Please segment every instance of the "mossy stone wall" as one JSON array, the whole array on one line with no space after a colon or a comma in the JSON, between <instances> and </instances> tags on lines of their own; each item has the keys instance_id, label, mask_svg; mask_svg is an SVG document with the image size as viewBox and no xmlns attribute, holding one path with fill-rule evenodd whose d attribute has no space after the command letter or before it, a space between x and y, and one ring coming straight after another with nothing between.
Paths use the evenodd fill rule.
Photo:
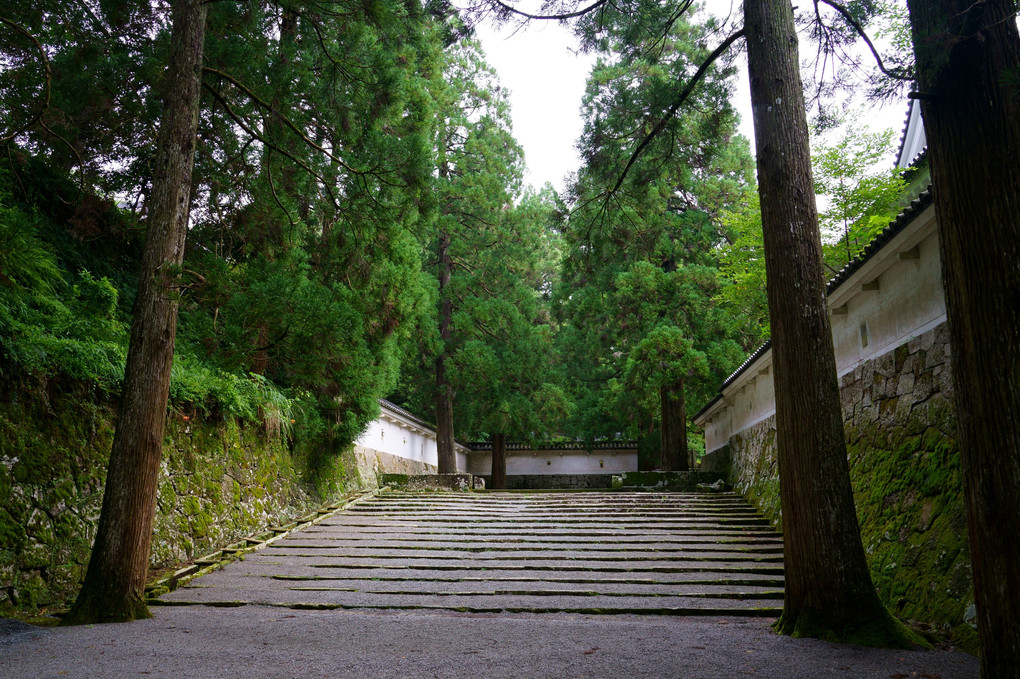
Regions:
<instances>
[{"instance_id":1,"label":"mossy stone wall","mask_svg":"<svg viewBox=\"0 0 1020 679\"><path fill-rule=\"evenodd\" d=\"M80 384L6 382L0 401L0 615L16 611L31 613L50 607L62 607L76 595L84 574L101 507L103 488L115 420L115 407ZM373 479L363 479L352 452L334 453L306 444L289 445L266 434L264 427L228 419L205 419L171 411L166 431L151 557L152 568L169 567L201 555L275 523L284 522Z\"/></svg>"},{"instance_id":2,"label":"mossy stone wall","mask_svg":"<svg viewBox=\"0 0 1020 679\"><path fill-rule=\"evenodd\" d=\"M974 608L963 490L956 434L947 327L943 324L848 372L840 381L851 477L864 545L876 590L889 608L902 618L929 624L950 635L960 648L976 650ZM727 447L732 484L781 529L781 516L774 416L732 437Z\"/></svg>"}]
</instances>

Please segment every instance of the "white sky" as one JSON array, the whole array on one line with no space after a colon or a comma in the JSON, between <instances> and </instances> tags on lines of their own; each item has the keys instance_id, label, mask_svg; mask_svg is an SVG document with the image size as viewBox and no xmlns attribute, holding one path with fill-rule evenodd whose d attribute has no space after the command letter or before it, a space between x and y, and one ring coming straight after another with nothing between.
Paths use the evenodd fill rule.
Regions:
<instances>
[{"instance_id":1,"label":"white sky","mask_svg":"<svg viewBox=\"0 0 1020 679\"><path fill-rule=\"evenodd\" d=\"M527 167L525 181L538 188L550 181L559 192L565 188L565 176L581 164L574 145L583 128L579 112L587 76L594 61L594 55L576 55L577 42L570 30L553 21L534 21L515 33L513 28L505 27L498 32L489 24L478 26L477 33L489 63L498 71L502 84L509 89L515 136L524 148ZM861 103L860 112L873 131L892 128L897 141L904 123L908 103L904 100L878 109ZM745 61L742 57L738 66L739 80L736 85L734 104L741 116L740 131L754 144ZM707 4L717 15L726 16L730 11L730 0L708 0ZM808 46L802 39L802 56ZM890 152L890 166L894 161Z\"/></svg>"}]
</instances>

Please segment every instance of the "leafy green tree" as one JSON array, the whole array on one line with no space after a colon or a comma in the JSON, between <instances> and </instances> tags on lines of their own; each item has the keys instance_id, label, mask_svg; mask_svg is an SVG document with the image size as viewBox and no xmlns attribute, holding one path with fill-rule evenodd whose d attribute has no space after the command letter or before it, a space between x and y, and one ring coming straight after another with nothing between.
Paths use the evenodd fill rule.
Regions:
<instances>
[{"instance_id":1,"label":"leafy green tree","mask_svg":"<svg viewBox=\"0 0 1020 679\"><path fill-rule=\"evenodd\" d=\"M727 102L726 72L713 73L698 103L708 114L688 112L671 121L662 135L633 166L611 209L597 198L614 183L628 147L614 140L642 141L650 118L671 98L670 87L677 77L705 54L700 42L709 28L682 20L675 23L669 36L658 43L650 39L643 50L621 45L622 37L608 34L600 44L628 55L620 60L599 60L590 78L585 101L586 125L581 147L586 161L574 189L578 209L571 218L559 308L563 345L571 355L571 381L579 407L574 432L586 439L647 434L658 423L661 453L656 463L668 469L686 469L689 461L685 407L687 397L700 397L712 379L718 379L736 364L740 348L729 338L729 324L712 299L718 286L714 250L723 235L719 218L727 204L746 191L751 165L745 141L735 136L736 117Z\"/></svg>"},{"instance_id":2,"label":"leafy green tree","mask_svg":"<svg viewBox=\"0 0 1020 679\"><path fill-rule=\"evenodd\" d=\"M388 2L356 20L341 20L350 13L342 4L226 6L213 16L210 34L215 35L203 82L211 103L201 131L209 141L209 153L199 155L207 185L188 265L197 274L185 316L189 347L230 370L262 374L281 386L312 397L326 429L326 445L346 445L377 412L377 398L394 388L400 360L434 294L422 269L420 245L431 200L429 144L433 98L431 84L438 67L441 32L420 10ZM238 41L231 27L246 26L246 40Z\"/></svg>"},{"instance_id":3,"label":"leafy green tree","mask_svg":"<svg viewBox=\"0 0 1020 679\"><path fill-rule=\"evenodd\" d=\"M825 265L829 272L834 274L859 255L878 233L887 226L901 209L900 203L906 186L897 167L889 167L892 130L874 134L852 120L840 131L839 138L828 144L822 143L816 146L813 155L813 164L816 192L826 206L819 215Z\"/></svg>"},{"instance_id":4,"label":"leafy green tree","mask_svg":"<svg viewBox=\"0 0 1020 679\"><path fill-rule=\"evenodd\" d=\"M458 386L449 373L449 360L461 349L465 341L464 310L478 306L478 300L498 295L487 280L492 278L486 251L514 238L514 234L507 230L503 213L519 190L523 167L522 151L512 135L507 92L500 87L495 71L486 63L477 42L464 39L447 48L443 87L438 109L441 117L436 139L438 176L436 191L438 198L435 245L436 275L439 285L439 304L437 326L439 342L435 349L434 373L439 473L452 473L457 470L454 449L455 399Z\"/></svg>"},{"instance_id":5,"label":"leafy green tree","mask_svg":"<svg viewBox=\"0 0 1020 679\"><path fill-rule=\"evenodd\" d=\"M720 290L720 298L734 316L743 320L737 326L741 345L745 352L750 353L768 339L770 334L769 313L765 284L766 276L763 241L761 227L761 210L756 187L751 187L740 201L724 214L722 220L728 239L720 254L720 270L726 281Z\"/></svg>"},{"instance_id":6,"label":"leafy green tree","mask_svg":"<svg viewBox=\"0 0 1020 679\"><path fill-rule=\"evenodd\" d=\"M556 197L550 190L525 194L516 206L523 169L521 150L511 133L508 98L474 41L462 39L447 48L443 85L438 98L436 198L432 267L440 290L434 329L420 335L422 362L411 368L406 395L396 395L420 412L436 412L440 474L455 471L453 428L471 437L533 438L552 427L555 415L563 410L561 391L550 376L554 364L548 355L553 340L543 295L548 296L557 256L550 246L557 214ZM497 487L504 483L496 473Z\"/></svg>"},{"instance_id":7,"label":"leafy green tree","mask_svg":"<svg viewBox=\"0 0 1020 679\"><path fill-rule=\"evenodd\" d=\"M905 183L897 168L879 169L888 163L891 132L873 133L852 120L843 128L828 131L839 138L828 144L822 136L813 137L813 170L817 200L824 208L819 215L825 268L831 276L858 256L877 234L889 224L900 209ZM755 190L750 192L722 217L728 240L722 251L721 268L730 282L721 289L721 298L749 322L740 325L742 346L750 352L770 336L766 291L766 277L760 203Z\"/></svg>"},{"instance_id":8,"label":"leafy green tree","mask_svg":"<svg viewBox=\"0 0 1020 679\"><path fill-rule=\"evenodd\" d=\"M556 434L570 413L573 405L562 385L561 364L547 306L548 270L543 265L556 257L548 251L560 215L552 190L525 194L518 206L506 212L501 221L508 237L477 256L477 269L485 271L485 294L476 295L459 309L455 323L465 342L451 358L457 390L456 412L460 428L474 438L489 438L493 444L492 488L505 488L505 444L507 440L535 442Z\"/></svg>"}]
</instances>

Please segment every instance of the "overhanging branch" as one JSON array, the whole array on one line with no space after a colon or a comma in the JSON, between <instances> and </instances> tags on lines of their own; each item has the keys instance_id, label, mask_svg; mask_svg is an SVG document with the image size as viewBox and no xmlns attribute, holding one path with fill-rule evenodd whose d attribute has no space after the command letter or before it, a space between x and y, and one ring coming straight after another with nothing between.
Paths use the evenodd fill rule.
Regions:
<instances>
[{"instance_id":1,"label":"overhanging branch","mask_svg":"<svg viewBox=\"0 0 1020 679\"><path fill-rule=\"evenodd\" d=\"M622 185L628 173L648 145L663 131L670 120L687 100L697 85L703 78L714 62L737 40L744 37L744 30L740 29L725 39L708 57L702 64L661 119L652 130L642 141L635 150L613 188L609 191L609 195L614 195Z\"/></svg>"},{"instance_id":2,"label":"overhanging branch","mask_svg":"<svg viewBox=\"0 0 1020 679\"><path fill-rule=\"evenodd\" d=\"M229 104L223 96L207 83L203 82L203 86L224 109L228 116L251 137L258 140L267 147L283 155L305 170L308 174L317 179L329 195L332 202L335 206L340 206L333 191L324 177L285 149L278 146L256 131L253 127L231 108Z\"/></svg>"},{"instance_id":3,"label":"overhanging branch","mask_svg":"<svg viewBox=\"0 0 1020 679\"><path fill-rule=\"evenodd\" d=\"M559 14L531 14L515 8L501 0L493 0L493 4L499 7L507 13L529 19L544 20L563 20L580 17L601 7L609 2L609 0L598 0L590 5L581 9L572 12Z\"/></svg>"},{"instance_id":4,"label":"overhanging branch","mask_svg":"<svg viewBox=\"0 0 1020 679\"><path fill-rule=\"evenodd\" d=\"M886 67L881 56L864 29L860 24L849 12L844 6L833 0L814 0L816 8L819 2L829 6L839 13L862 39L872 54L876 61L878 67L881 72L888 77L898 80L907 81L913 81L912 76L906 74L899 70L891 70Z\"/></svg>"},{"instance_id":5,"label":"overhanging branch","mask_svg":"<svg viewBox=\"0 0 1020 679\"><path fill-rule=\"evenodd\" d=\"M235 87L257 104L276 116L308 146L326 156L353 174L359 175L366 174L352 167L344 161L311 139L298 127L272 105L262 99L244 85L225 72L209 67L203 67L203 72L210 73L225 80Z\"/></svg>"},{"instance_id":6,"label":"overhanging branch","mask_svg":"<svg viewBox=\"0 0 1020 679\"><path fill-rule=\"evenodd\" d=\"M8 135L0 138L0 144L5 144L41 120L43 114L49 107L50 103L52 75L49 60L44 49L40 43L29 31L19 24L5 17L0 16L0 22L7 25L31 41L38 52L44 69L45 79L45 96L43 104L31 119Z\"/></svg>"}]
</instances>

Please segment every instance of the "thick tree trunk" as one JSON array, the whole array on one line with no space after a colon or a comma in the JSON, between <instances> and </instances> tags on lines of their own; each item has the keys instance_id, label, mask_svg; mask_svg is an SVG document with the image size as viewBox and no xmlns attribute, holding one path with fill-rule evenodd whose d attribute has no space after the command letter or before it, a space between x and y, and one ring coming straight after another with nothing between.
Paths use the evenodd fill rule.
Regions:
<instances>
[{"instance_id":1,"label":"thick tree trunk","mask_svg":"<svg viewBox=\"0 0 1020 679\"><path fill-rule=\"evenodd\" d=\"M981 4L956 0L909 0L918 82L932 174L950 338L962 467L965 485L979 637L982 677L1020 678L1020 402L1020 89L1020 43L1012 0L990 0Z\"/></svg>"},{"instance_id":2,"label":"thick tree trunk","mask_svg":"<svg viewBox=\"0 0 1020 679\"><path fill-rule=\"evenodd\" d=\"M493 489L506 489L506 443L504 434L494 434L492 440L491 477L491 482L490 487Z\"/></svg>"},{"instance_id":3,"label":"thick tree trunk","mask_svg":"<svg viewBox=\"0 0 1020 679\"><path fill-rule=\"evenodd\" d=\"M452 260L449 254L450 236L444 232L439 237L439 263L440 267L439 284L440 303L439 324L439 334L443 345L435 361L436 381L436 416L438 460L438 473L457 473L454 440L453 407L453 389L446 372L445 357L448 344L451 338L452 312L452 301L443 294L450 281L452 270Z\"/></svg>"},{"instance_id":4,"label":"thick tree trunk","mask_svg":"<svg viewBox=\"0 0 1020 679\"><path fill-rule=\"evenodd\" d=\"M122 399L111 453L100 520L84 584L65 624L126 621L150 616L143 597L147 572L176 327L179 288L174 271L182 262L189 215L191 180L197 131L206 5L199 0L183 0L174 3L171 53L164 88L164 110L160 126L147 233L133 318Z\"/></svg>"},{"instance_id":5,"label":"thick tree trunk","mask_svg":"<svg viewBox=\"0 0 1020 679\"><path fill-rule=\"evenodd\" d=\"M661 428L660 435L662 469L669 471L688 471L690 467L689 462L685 405L682 383L675 385L660 387Z\"/></svg>"},{"instance_id":6,"label":"thick tree trunk","mask_svg":"<svg viewBox=\"0 0 1020 679\"><path fill-rule=\"evenodd\" d=\"M891 619L876 595L865 560L849 477L841 405L825 292L820 239L811 170L809 139L799 68L797 37L790 0L745 0L745 25L767 274L767 294L771 320L776 402L776 418L786 578L784 611L775 628L791 635L844 639L872 645L903 645L902 628Z\"/></svg>"}]
</instances>

